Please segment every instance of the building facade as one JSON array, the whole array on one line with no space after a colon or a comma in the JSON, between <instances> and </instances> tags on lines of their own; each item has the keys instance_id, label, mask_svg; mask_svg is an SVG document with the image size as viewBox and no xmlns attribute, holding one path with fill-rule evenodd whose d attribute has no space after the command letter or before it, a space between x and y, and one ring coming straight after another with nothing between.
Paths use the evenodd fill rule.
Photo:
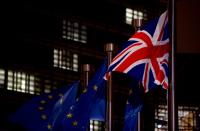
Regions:
<instances>
[{"instance_id":1,"label":"building facade","mask_svg":"<svg viewBox=\"0 0 200 131\"><path fill-rule=\"evenodd\" d=\"M132 24L133 19L143 19L144 24L160 14L167 9L167 2L162 0L161 1L155 0L148 1L144 0L127 1L104 0L102 1L95 1L91 2L87 1L51 2L46 3L33 2L15 3L7 7L8 12L5 16L5 41L1 44L0 53L1 62L0 63L0 92L1 113L0 124L2 129L9 129L10 124L6 118L17 109L25 102L31 98L44 92L49 92L53 89L61 87L70 84L75 80L81 80L82 84L84 80L83 75L82 64L91 64L90 78L101 64L106 55L104 48L105 44L112 42L115 46L114 54L119 49L126 40L136 31ZM156 91L152 91L145 95L145 107L142 113L143 117L142 122L142 126L143 130L148 130L163 131L167 130L167 102L166 97L167 91L159 89ZM179 130L191 131L199 129L199 103L192 98L187 101L182 100L182 94L178 94L177 105L178 115L178 125ZM127 78L120 74L116 74L114 77L113 104L113 118L114 130L122 130L123 126L123 119L125 104L128 92L126 82ZM183 71L187 72L190 65L182 65L183 62L195 64L190 59L195 57L199 58L199 55L191 55L179 53L177 56L178 63L177 72L177 90L181 90L181 81L187 78L180 75ZM91 121L91 126L90 130L104 130L104 123L101 122ZM183 90L187 93L187 88ZM191 75L188 71L187 75ZM194 83L192 86L196 86Z\"/></svg>"}]
</instances>

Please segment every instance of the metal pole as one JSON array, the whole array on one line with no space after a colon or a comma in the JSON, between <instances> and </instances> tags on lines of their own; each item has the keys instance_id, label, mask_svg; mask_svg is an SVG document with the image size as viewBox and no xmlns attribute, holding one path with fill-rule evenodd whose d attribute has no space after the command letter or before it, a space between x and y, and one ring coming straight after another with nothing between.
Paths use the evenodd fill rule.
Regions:
<instances>
[{"instance_id":1,"label":"metal pole","mask_svg":"<svg viewBox=\"0 0 200 131\"><path fill-rule=\"evenodd\" d=\"M142 23L142 19L133 19L132 24L133 28L134 26L135 32L139 30L140 30Z\"/></svg>"},{"instance_id":2,"label":"metal pole","mask_svg":"<svg viewBox=\"0 0 200 131\"><path fill-rule=\"evenodd\" d=\"M135 30L135 32L139 30L140 30L140 28L142 24L142 19L133 19L132 24ZM141 112L138 112L138 117L137 122L138 122L137 126L137 130L140 131L141 131ZM141 88L141 83L139 82L138 86L139 84L139 88Z\"/></svg>"},{"instance_id":3,"label":"metal pole","mask_svg":"<svg viewBox=\"0 0 200 131\"><path fill-rule=\"evenodd\" d=\"M83 69L84 77L83 81L84 79L84 88L87 88L89 79L89 77L90 65L88 64L83 64Z\"/></svg>"},{"instance_id":4,"label":"metal pole","mask_svg":"<svg viewBox=\"0 0 200 131\"><path fill-rule=\"evenodd\" d=\"M110 76L107 81L107 102L106 117L106 131L112 131L112 76L110 73ZM107 52L108 64L109 66L112 60L112 52L114 48L114 47L113 43L107 43L105 47L105 51Z\"/></svg>"},{"instance_id":5,"label":"metal pole","mask_svg":"<svg viewBox=\"0 0 200 131\"><path fill-rule=\"evenodd\" d=\"M170 4L169 2L169 11L170 33L171 49L171 75L170 73L171 77L171 81L168 92L168 130L171 131L176 131L176 125L175 108L175 67L174 63L175 51L175 34L174 36L175 32L173 31L175 31L174 27L175 23L174 24L174 19L175 15L174 17L175 5L174 0L169 0Z\"/></svg>"},{"instance_id":6,"label":"metal pole","mask_svg":"<svg viewBox=\"0 0 200 131\"><path fill-rule=\"evenodd\" d=\"M89 77L90 65L88 64L83 64L82 68L83 70L83 91L86 91L87 89L87 88L89 81ZM85 129L88 130L88 129L89 128Z\"/></svg>"}]
</instances>

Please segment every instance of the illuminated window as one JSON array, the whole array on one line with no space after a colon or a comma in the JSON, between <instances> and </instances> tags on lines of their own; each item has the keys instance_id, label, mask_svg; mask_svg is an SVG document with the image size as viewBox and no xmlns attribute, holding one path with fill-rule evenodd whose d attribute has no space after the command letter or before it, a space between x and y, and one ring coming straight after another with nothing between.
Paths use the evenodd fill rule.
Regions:
<instances>
[{"instance_id":1,"label":"illuminated window","mask_svg":"<svg viewBox=\"0 0 200 131\"><path fill-rule=\"evenodd\" d=\"M63 49L54 49L54 54L53 58L54 57L53 59L54 67L56 67L69 70L76 71L77 73L78 69L78 54L67 51Z\"/></svg>"},{"instance_id":2,"label":"illuminated window","mask_svg":"<svg viewBox=\"0 0 200 131\"><path fill-rule=\"evenodd\" d=\"M32 75L31 75L21 72L8 71L8 79L7 88L8 90L12 90L14 91L26 93L35 94L35 77Z\"/></svg>"},{"instance_id":3,"label":"illuminated window","mask_svg":"<svg viewBox=\"0 0 200 131\"><path fill-rule=\"evenodd\" d=\"M198 107L193 107L179 106L178 109L178 126L179 130L186 131L192 131L197 129L197 114L198 116L197 110L198 112ZM168 130L167 121L168 121L167 106L165 105L158 105L158 107L155 112L155 131L166 131Z\"/></svg>"},{"instance_id":4,"label":"illuminated window","mask_svg":"<svg viewBox=\"0 0 200 131\"><path fill-rule=\"evenodd\" d=\"M181 106L179 107L178 108L178 117L179 115L178 120L179 130L181 130L192 131L197 129L197 114L198 116L197 112L198 108L196 107L185 107Z\"/></svg>"},{"instance_id":5,"label":"illuminated window","mask_svg":"<svg viewBox=\"0 0 200 131\"><path fill-rule=\"evenodd\" d=\"M103 129L103 122L95 120L90 120L90 131L102 131Z\"/></svg>"},{"instance_id":6,"label":"illuminated window","mask_svg":"<svg viewBox=\"0 0 200 131\"><path fill-rule=\"evenodd\" d=\"M49 80L45 80L44 83L44 92L46 93L50 93L51 91L51 81Z\"/></svg>"},{"instance_id":7,"label":"illuminated window","mask_svg":"<svg viewBox=\"0 0 200 131\"><path fill-rule=\"evenodd\" d=\"M167 107L166 105L158 105L158 107L155 112L155 131L168 131L168 127L167 123L168 119L168 115L166 114L168 114Z\"/></svg>"},{"instance_id":8,"label":"illuminated window","mask_svg":"<svg viewBox=\"0 0 200 131\"><path fill-rule=\"evenodd\" d=\"M4 87L5 75L5 70L1 69L0 70L0 88L3 88Z\"/></svg>"},{"instance_id":9,"label":"illuminated window","mask_svg":"<svg viewBox=\"0 0 200 131\"><path fill-rule=\"evenodd\" d=\"M143 12L135 10L129 9L131 8L126 8L126 21L125 19L126 23L127 24L132 25L132 21L135 19L140 19L147 20L147 14Z\"/></svg>"},{"instance_id":10,"label":"illuminated window","mask_svg":"<svg viewBox=\"0 0 200 131\"><path fill-rule=\"evenodd\" d=\"M63 19L62 34L62 38L76 41L84 43L88 42L87 41L87 33L86 29L87 30L86 26L82 25L78 24L80 23L68 21L65 19Z\"/></svg>"}]
</instances>

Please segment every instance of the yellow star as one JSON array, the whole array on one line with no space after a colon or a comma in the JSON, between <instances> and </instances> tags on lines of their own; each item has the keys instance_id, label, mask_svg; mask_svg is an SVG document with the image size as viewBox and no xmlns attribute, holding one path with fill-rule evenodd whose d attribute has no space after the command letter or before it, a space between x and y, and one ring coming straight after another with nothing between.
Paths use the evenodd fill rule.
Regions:
<instances>
[{"instance_id":1,"label":"yellow star","mask_svg":"<svg viewBox=\"0 0 200 131\"><path fill-rule=\"evenodd\" d=\"M48 95L48 98L51 99L54 97L52 95Z\"/></svg>"},{"instance_id":2,"label":"yellow star","mask_svg":"<svg viewBox=\"0 0 200 131\"><path fill-rule=\"evenodd\" d=\"M61 93L59 93L58 96L63 97L63 94Z\"/></svg>"},{"instance_id":3,"label":"yellow star","mask_svg":"<svg viewBox=\"0 0 200 131\"><path fill-rule=\"evenodd\" d=\"M38 107L39 110L44 110L44 107L40 107L42 106Z\"/></svg>"},{"instance_id":4,"label":"yellow star","mask_svg":"<svg viewBox=\"0 0 200 131\"><path fill-rule=\"evenodd\" d=\"M52 125L50 124L47 125L48 130L52 129Z\"/></svg>"},{"instance_id":5,"label":"yellow star","mask_svg":"<svg viewBox=\"0 0 200 131\"><path fill-rule=\"evenodd\" d=\"M46 118L48 117L44 114L40 116L42 117L41 118L44 120L48 119Z\"/></svg>"},{"instance_id":6,"label":"yellow star","mask_svg":"<svg viewBox=\"0 0 200 131\"><path fill-rule=\"evenodd\" d=\"M68 113L66 116L68 117L66 118L72 118L73 114L72 116L72 113Z\"/></svg>"},{"instance_id":7,"label":"yellow star","mask_svg":"<svg viewBox=\"0 0 200 131\"><path fill-rule=\"evenodd\" d=\"M126 103L128 106L129 102L129 101L127 101Z\"/></svg>"},{"instance_id":8,"label":"yellow star","mask_svg":"<svg viewBox=\"0 0 200 131\"><path fill-rule=\"evenodd\" d=\"M78 103L79 99L79 98L77 98L76 100Z\"/></svg>"},{"instance_id":9,"label":"yellow star","mask_svg":"<svg viewBox=\"0 0 200 131\"><path fill-rule=\"evenodd\" d=\"M130 90L129 91L129 95L133 93L132 89Z\"/></svg>"},{"instance_id":10,"label":"yellow star","mask_svg":"<svg viewBox=\"0 0 200 131\"><path fill-rule=\"evenodd\" d=\"M84 88L82 92L85 93L87 92L87 88Z\"/></svg>"},{"instance_id":11,"label":"yellow star","mask_svg":"<svg viewBox=\"0 0 200 131\"><path fill-rule=\"evenodd\" d=\"M95 90L96 92L98 88L95 84L93 87L94 92Z\"/></svg>"},{"instance_id":12,"label":"yellow star","mask_svg":"<svg viewBox=\"0 0 200 131\"><path fill-rule=\"evenodd\" d=\"M77 126L78 124L78 122L77 121L73 121L72 124L73 126Z\"/></svg>"},{"instance_id":13,"label":"yellow star","mask_svg":"<svg viewBox=\"0 0 200 131\"><path fill-rule=\"evenodd\" d=\"M41 104L45 104L47 102L45 100L41 100L40 102Z\"/></svg>"}]
</instances>

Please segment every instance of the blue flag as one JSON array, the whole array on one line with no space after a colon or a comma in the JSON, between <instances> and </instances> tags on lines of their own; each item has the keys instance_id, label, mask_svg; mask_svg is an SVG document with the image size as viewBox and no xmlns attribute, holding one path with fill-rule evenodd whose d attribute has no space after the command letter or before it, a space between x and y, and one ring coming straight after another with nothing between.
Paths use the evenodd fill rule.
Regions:
<instances>
[{"instance_id":1,"label":"blue flag","mask_svg":"<svg viewBox=\"0 0 200 131\"><path fill-rule=\"evenodd\" d=\"M123 131L137 131L137 126L138 114L141 110L143 105L142 96L143 91L139 86L139 84L134 81L133 81L132 85L134 85L132 89L130 90L128 100L126 104L125 115L124 120L124 124Z\"/></svg>"},{"instance_id":2,"label":"blue flag","mask_svg":"<svg viewBox=\"0 0 200 131\"><path fill-rule=\"evenodd\" d=\"M141 110L142 109L142 105L136 106L138 107L133 107L133 105L132 105L128 102L127 102L125 114L124 124L123 131L137 131L137 126L138 114Z\"/></svg>"},{"instance_id":3,"label":"blue flag","mask_svg":"<svg viewBox=\"0 0 200 131\"><path fill-rule=\"evenodd\" d=\"M51 131L57 131L62 130L62 126L61 124L63 116L64 115L65 115L66 110L69 110L70 106L74 104L76 101L77 92L78 88L78 82L75 82L68 90L55 104L49 119L48 122L49 129L51 129Z\"/></svg>"},{"instance_id":4,"label":"blue flag","mask_svg":"<svg viewBox=\"0 0 200 131\"><path fill-rule=\"evenodd\" d=\"M86 131L89 126L89 120L92 119L100 120L104 120L105 116L105 81L103 78L107 69L107 62L105 59L105 61L98 70L95 74L91 81L89 83L87 89L86 88L80 96L78 100L75 104L71 106L70 110L68 110L64 116L62 126L63 124L63 129L68 131Z\"/></svg>"},{"instance_id":5,"label":"blue flag","mask_svg":"<svg viewBox=\"0 0 200 131\"><path fill-rule=\"evenodd\" d=\"M90 116L90 120L105 121L106 103L105 97L103 98L98 98L93 105L92 111Z\"/></svg>"},{"instance_id":6,"label":"blue flag","mask_svg":"<svg viewBox=\"0 0 200 131\"><path fill-rule=\"evenodd\" d=\"M52 124L57 124L53 121L51 121L55 118L56 120L57 116L56 111L63 111L59 109L62 107L62 109L65 103L68 107L68 104L66 104L67 100L69 100L71 104L71 102L68 96L72 97L72 102L74 96L71 95L71 91L73 95L74 95L77 89L78 83L79 82L72 84L70 90L69 87L65 87L58 89L51 91L53 92L41 94L40 96L36 96L26 103L9 118L9 119L12 123L21 125L23 127L29 131L47 131L51 129L52 128ZM61 101L62 100L66 100L66 102L62 102L64 103L62 104L57 103Z\"/></svg>"}]
</instances>

